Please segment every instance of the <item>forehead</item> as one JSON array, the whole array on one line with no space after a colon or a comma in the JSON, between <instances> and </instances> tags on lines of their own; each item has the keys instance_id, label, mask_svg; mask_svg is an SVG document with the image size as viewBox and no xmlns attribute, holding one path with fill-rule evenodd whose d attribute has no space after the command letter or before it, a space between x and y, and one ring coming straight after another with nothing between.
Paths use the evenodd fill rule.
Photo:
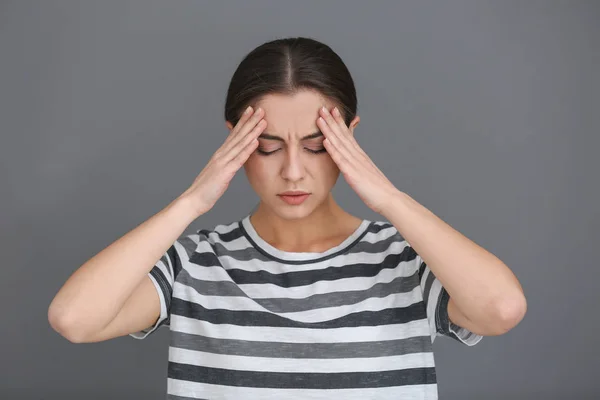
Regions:
<instances>
[{"instance_id":1,"label":"forehead","mask_svg":"<svg viewBox=\"0 0 600 400\"><path fill-rule=\"evenodd\" d=\"M302 90L291 95L281 94L269 94L263 97L260 101L256 103L255 107L262 107L265 112L264 119L268 122L264 132L282 137L285 139L298 138L315 132L319 130L316 122L319 116L319 108L325 106L329 109L333 108L333 103L316 91L310 90Z\"/></svg>"}]
</instances>

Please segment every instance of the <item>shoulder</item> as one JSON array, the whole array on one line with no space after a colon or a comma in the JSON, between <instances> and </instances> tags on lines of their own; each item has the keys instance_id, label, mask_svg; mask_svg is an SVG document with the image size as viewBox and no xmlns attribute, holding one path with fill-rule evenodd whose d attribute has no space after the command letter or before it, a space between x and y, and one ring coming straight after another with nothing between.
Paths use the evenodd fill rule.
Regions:
<instances>
[{"instance_id":1,"label":"shoulder","mask_svg":"<svg viewBox=\"0 0 600 400\"><path fill-rule=\"evenodd\" d=\"M420 262L418 254L410 244L401 234L394 225L388 221L382 220L376 220L371 223L364 239L379 252L385 254L386 258L391 262L398 265L402 265L411 270L418 268Z\"/></svg>"},{"instance_id":2,"label":"shoulder","mask_svg":"<svg viewBox=\"0 0 600 400\"><path fill-rule=\"evenodd\" d=\"M376 220L372 221L367 231L367 235L379 241L384 240L391 242L406 242L395 226L388 221L382 220Z\"/></svg>"},{"instance_id":3,"label":"shoulder","mask_svg":"<svg viewBox=\"0 0 600 400\"><path fill-rule=\"evenodd\" d=\"M210 227L199 229L191 233L179 237L174 245L178 251L184 250L190 255L195 252L214 252L215 246L223 246L228 247L231 243L236 241L243 236L239 221L231 221L223 223L217 224Z\"/></svg>"},{"instance_id":4,"label":"shoulder","mask_svg":"<svg viewBox=\"0 0 600 400\"><path fill-rule=\"evenodd\" d=\"M216 242L226 240L224 241L230 240L235 237L241 234L240 226L239 225L239 221L231 221L223 223L217 224L209 228L203 228L198 230L193 234L198 236L199 240L203 241Z\"/></svg>"},{"instance_id":5,"label":"shoulder","mask_svg":"<svg viewBox=\"0 0 600 400\"><path fill-rule=\"evenodd\" d=\"M390 253L397 253L402 252L405 248L410 247L408 243L391 222L380 220L374 220L376 221L371 221L363 236L362 241L377 248L379 252Z\"/></svg>"},{"instance_id":6,"label":"shoulder","mask_svg":"<svg viewBox=\"0 0 600 400\"><path fill-rule=\"evenodd\" d=\"M167 252L168 256L173 262L176 277L181 269L186 269L192 265L196 266L201 265L206 266L215 264L215 258L226 249L231 247L231 243L235 243L241 235L238 222L234 221L215 225L207 228L202 228L179 237Z\"/></svg>"}]
</instances>

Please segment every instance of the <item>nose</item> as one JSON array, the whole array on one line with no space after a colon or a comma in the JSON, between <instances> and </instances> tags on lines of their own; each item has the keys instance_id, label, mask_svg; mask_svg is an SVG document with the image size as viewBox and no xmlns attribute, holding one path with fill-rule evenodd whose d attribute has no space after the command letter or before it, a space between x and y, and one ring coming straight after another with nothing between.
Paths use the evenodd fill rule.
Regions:
<instances>
[{"instance_id":1,"label":"nose","mask_svg":"<svg viewBox=\"0 0 600 400\"><path fill-rule=\"evenodd\" d=\"M282 166L281 176L285 179L291 181L297 181L303 179L305 175L304 161L299 153L299 150L292 148L288 148L285 152L284 163Z\"/></svg>"}]
</instances>

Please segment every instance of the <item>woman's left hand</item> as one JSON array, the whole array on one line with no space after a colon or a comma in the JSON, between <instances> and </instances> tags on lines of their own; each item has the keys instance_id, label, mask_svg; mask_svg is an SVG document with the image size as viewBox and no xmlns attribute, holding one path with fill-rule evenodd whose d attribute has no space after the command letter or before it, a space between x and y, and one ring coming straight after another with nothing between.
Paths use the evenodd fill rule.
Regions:
<instances>
[{"instance_id":1,"label":"woman's left hand","mask_svg":"<svg viewBox=\"0 0 600 400\"><path fill-rule=\"evenodd\" d=\"M382 214L398 190L377 167L357 143L349 129L346 125L338 109L334 108L331 114L324 106L319 110L320 116L316 122L325 137L323 145L339 168L348 184L354 189L366 205L376 212Z\"/></svg>"}]
</instances>

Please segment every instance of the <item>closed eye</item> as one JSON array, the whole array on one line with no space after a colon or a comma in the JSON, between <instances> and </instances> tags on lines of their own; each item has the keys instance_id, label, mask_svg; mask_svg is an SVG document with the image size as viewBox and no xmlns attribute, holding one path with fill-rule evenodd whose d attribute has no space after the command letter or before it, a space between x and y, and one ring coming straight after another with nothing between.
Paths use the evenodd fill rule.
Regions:
<instances>
[{"instance_id":1,"label":"closed eye","mask_svg":"<svg viewBox=\"0 0 600 400\"><path fill-rule=\"evenodd\" d=\"M305 148L303 149L307 151L310 153L314 154L318 154L326 152L327 150L324 148L316 150ZM255 150L260 154L265 156L270 155L277 152L278 151L282 149L278 149L273 151L267 152L263 150L259 149Z\"/></svg>"}]
</instances>

